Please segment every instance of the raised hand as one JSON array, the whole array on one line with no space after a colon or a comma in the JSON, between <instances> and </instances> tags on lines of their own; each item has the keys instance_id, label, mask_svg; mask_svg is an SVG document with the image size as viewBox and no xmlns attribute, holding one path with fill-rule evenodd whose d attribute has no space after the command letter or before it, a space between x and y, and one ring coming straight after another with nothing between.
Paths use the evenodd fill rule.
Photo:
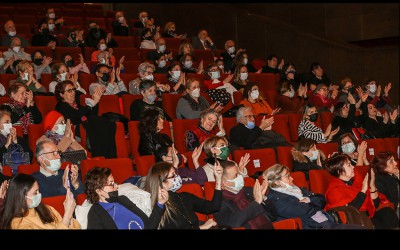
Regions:
<instances>
[{"instance_id":1,"label":"raised hand","mask_svg":"<svg viewBox=\"0 0 400 250\"><path fill-rule=\"evenodd\" d=\"M225 83L230 83L233 77L233 74L229 74L223 81Z\"/></svg>"},{"instance_id":2,"label":"raised hand","mask_svg":"<svg viewBox=\"0 0 400 250\"><path fill-rule=\"evenodd\" d=\"M238 165L239 169L239 171L243 173L244 171L245 166L250 162L250 155L251 154L247 153L243 156L242 156L240 160Z\"/></svg>"},{"instance_id":3,"label":"raised hand","mask_svg":"<svg viewBox=\"0 0 400 250\"><path fill-rule=\"evenodd\" d=\"M364 156L364 155L366 152L367 147L367 143L366 141L362 141L361 144L358 145L357 150L358 155Z\"/></svg>"},{"instance_id":4,"label":"raised hand","mask_svg":"<svg viewBox=\"0 0 400 250\"><path fill-rule=\"evenodd\" d=\"M254 199L257 203L261 204L261 203L263 200L264 193L263 195L262 190L262 189L260 184L258 180L259 179L256 179L253 189L253 195Z\"/></svg>"},{"instance_id":5,"label":"raised hand","mask_svg":"<svg viewBox=\"0 0 400 250\"><path fill-rule=\"evenodd\" d=\"M158 198L157 202L162 205L166 203L168 201L169 197L168 191L164 188L160 188L158 192Z\"/></svg>"},{"instance_id":6,"label":"raised hand","mask_svg":"<svg viewBox=\"0 0 400 250\"><path fill-rule=\"evenodd\" d=\"M71 172L71 185L73 185L75 189L79 188L78 173L78 166L74 164L72 164L69 168Z\"/></svg>"},{"instance_id":7,"label":"raised hand","mask_svg":"<svg viewBox=\"0 0 400 250\"><path fill-rule=\"evenodd\" d=\"M351 93L348 93L347 99L350 104L355 104L356 103L355 99Z\"/></svg>"},{"instance_id":8,"label":"raised hand","mask_svg":"<svg viewBox=\"0 0 400 250\"><path fill-rule=\"evenodd\" d=\"M216 183L216 190L217 188L217 187L221 185L223 170L223 169L218 160L216 160L214 164L214 168L213 172L215 177Z\"/></svg>"},{"instance_id":9,"label":"raised hand","mask_svg":"<svg viewBox=\"0 0 400 250\"><path fill-rule=\"evenodd\" d=\"M68 227L69 226L70 226L72 221L73 217L72 218L76 206L76 202L72 193L68 187L67 190L66 197L63 203L65 213L64 211L63 221L62 219L64 225Z\"/></svg>"},{"instance_id":10,"label":"raised hand","mask_svg":"<svg viewBox=\"0 0 400 250\"><path fill-rule=\"evenodd\" d=\"M369 174L368 172L364 178L361 191L362 192L366 193L366 192L368 188L368 180Z\"/></svg>"},{"instance_id":11,"label":"raised hand","mask_svg":"<svg viewBox=\"0 0 400 250\"><path fill-rule=\"evenodd\" d=\"M46 66L47 66L52 62L52 58L51 57L47 57L45 56L44 55L42 64Z\"/></svg>"},{"instance_id":12,"label":"raised hand","mask_svg":"<svg viewBox=\"0 0 400 250\"><path fill-rule=\"evenodd\" d=\"M391 114L390 112L390 119L393 124L395 124L395 121L398 115L398 110L397 108L393 110Z\"/></svg>"},{"instance_id":13,"label":"raised hand","mask_svg":"<svg viewBox=\"0 0 400 250\"><path fill-rule=\"evenodd\" d=\"M386 124L387 124L387 123L389 120L389 116L388 112L385 112L383 115L383 123Z\"/></svg>"},{"instance_id":14,"label":"raised hand","mask_svg":"<svg viewBox=\"0 0 400 250\"><path fill-rule=\"evenodd\" d=\"M280 112L281 108L277 108L273 110L271 114L272 115L276 114L276 113Z\"/></svg>"},{"instance_id":15,"label":"raised hand","mask_svg":"<svg viewBox=\"0 0 400 250\"><path fill-rule=\"evenodd\" d=\"M204 143L204 142L198 147L197 147L193 150L192 157L193 162L196 169L201 165L199 163L198 160L201 154Z\"/></svg>"},{"instance_id":16,"label":"raised hand","mask_svg":"<svg viewBox=\"0 0 400 250\"><path fill-rule=\"evenodd\" d=\"M175 149L174 144L172 144L172 159L174 167L176 170L179 166L179 159L177 155L177 151Z\"/></svg>"},{"instance_id":17,"label":"raised hand","mask_svg":"<svg viewBox=\"0 0 400 250\"><path fill-rule=\"evenodd\" d=\"M224 133L225 131L223 125L223 119L222 115L219 115L218 120L218 126L220 131Z\"/></svg>"},{"instance_id":18,"label":"raised hand","mask_svg":"<svg viewBox=\"0 0 400 250\"><path fill-rule=\"evenodd\" d=\"M78 64L84 64L84 58L82 54L78 54L79 58L79 62L81 62Z\"/></svg>"},{"instance_id":19,"label":"raised hand","mask_svg":"<svg viewBox=\"0 0 400 250\"><path fill-rule=\"evenodd\" d=\"M381 85L378 85L377 88L375 95L379 97L381 94Z\"/></svg>"}]
</instances>

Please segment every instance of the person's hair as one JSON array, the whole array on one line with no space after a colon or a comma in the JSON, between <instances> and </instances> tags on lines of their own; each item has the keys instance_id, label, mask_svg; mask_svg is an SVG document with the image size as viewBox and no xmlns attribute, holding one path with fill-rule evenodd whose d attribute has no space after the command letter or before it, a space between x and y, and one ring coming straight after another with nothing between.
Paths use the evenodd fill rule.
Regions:
<instances>
[{"instance_id":1,"label":"person's hair","mask_svg":"<svg viewBox=\"0 0 400 250\"><path fill-rule=\"evenodd\" d=\"M284 79L280 81L278 89L278 92L282 95L286 92L290 90L291 83L288 80Z\"/></svg>"},{"instance_id":2,"label":"person's hair","mask_svg":"<svg viewBox=\"0 0 400 250\"><path fill-rule=\"evenodd\" d=\"M108 68L109 69L110 69L110 65L109 67L108 65L99 63L100 64L97 64L95 68L95 72L100 73L100 69L104 67Z\"/></svg>"},{"instance_id":3,"label":"person's hair","mask_svg":"<svg viewBox=\"0 0 400 250\"><path fill-rule=\"evenodd\" d=\"M60 63L56 63L52 65L51 69L51 73L53 80L57 81L55 80L57 80L57 76L59 73L59 68L60 70L61 66L65 66L68 70L68 67L62 62L58 62Z\"/></svg>"},{"instance_id":4,"label":"person's hair","mask_svg":"<svg viewBox=\"0 0 400 250\"><path fill-rule=\"evenodd\" d=\"M207 109L203 111L200 114L200 122L199 120L200 124L201 124L204 118L209 114L213 114L215 115L217 119L216 118L216 123L214 127L218 124L219 119L223 119L222 118L222 117L220 118L219 115L220 117L219 113L218 113L212 109Z\"/></svg>"},{"instance_id":5,"label":"person's hair","mask_svg":"<svg viewBox=\"0 0 400 250\"><path fill-rule=\"evenodd\" d=\"M160 113L159 109L153 108L147 108L143 113L141 118L139 122L139 135L153 133L157 133L157 125L159 117L164 115Z\"/></svg>"},{"instance_id":6,"label":"person's hair","mask_svg":"<svg viewBox=\"0 0 400 250\"><path fill-rule=\"evenodd\" d=\"M166 156L168 155L168 151L170 147L171 146L164 146L164 145L160 147L156 150L155 150L154 154L155 158L155 162L161 162L163 161L162 156Z\"/></svg>"},{"instance_id":7,"label":"person's hair","mask_svg":"<svg viewBox=\"0 0 400 250\"><path fill-rule=\"evenodd\" d=\"M191 78L187 79L185 87L187 90L190 89L191 84L196 81L199 82L199 86L201 89L201 80L197 78Z\"/></svg>"},{"instance_id":8,"label":"person's hair","mask_svg":"<svg viewBox=\"0 0 400 250\"><path fill-rule=\"evenodd\" d=\"M9 115L11 118L11 113L7 110L0 110L0 119L2 119L4 115Z\"/></svg>"},{"instance_id":9,"label":"person's hair","mask_svg":"<svg viewBox=\"0 0 400 250\"><path fill-rule=\"evenodd\" d=\"M248 91L249 93L254 86L260 87L259 86L259 84L254 82L249 82L249 84L248 82L244 88L243 93L243 99L248 99L249 96Z\"/></svg>"},{"instance_id":10,"label":"person's hair","mask_svg":"<svg viewBox=\"0 0 400 250\"><path fill-rule=\"evenodd\" d=\"M304 120L306 116L309 109L315 107L316 109L316 107L313 103L309 102L305 104L301 109L302 116L302 120Z\"/></svg>"},{"instance_id":11,"label":"person's hair","mask_svg":"<svg viewBox=\"0 0 400 250\"><path fill-rule=\"evenodd\" d=\"M282 75L286 75L286 72L289 67L292 66L292 69L293 67L296 71L296 67L294 63L290 62L287 62L289 63L285 63L282 67L282 68L281 72L284 74Z\"/></svg>"},{"instance_id":12,"label":"person's hair","mask_svg":"<svg viewBox=\"0 0 400 250\"><path fill-rule=\"evenodd\" d=\"M310 68L310 72L311 72L320 67L322 68L321 64L319 62L315 62L311 64Z\"/></svg>"},{"instance_id":13,"label":"person's hair","mask_svg":"<svg viewBox=\"0 0 400 250\"><path fill-rule=\"evenodd\" d=\"M151 207L153 208L157 201L158 197L158 193L162 182L166 182L170 170L174 166L170 163L166 162L162 161L164 162L159 162L154 164L148 171L146 178L144 190L150 193L151 201Z\"/></svg>"},{"instance_id":14,"label":"person's hair","mask_svg":"<svg viewBox=\"0 0 400 250\"><path fill-rule=\"evenodd\" d=\"M357 149L358 143L358 141L357 140L352 133L345 133L343 134L339 137L337 141L338 143L338 151L339 153L344 154L341 145L342 147L341 142L344 138L349 137L351 139Z\"/></svg>"},{"instance_id":15,"label":"person's hair","mask_svg":"<svg viewBox=\"0 0 400 250\"><path fill-rule=\"evenodd\" d=\"M151 34L151 30L148 28L144 28L141 33L141 37L144 38L147 33L150 32Z\"/></svg>"},{"instance_id":16,"label":"person's hair","mask_svg":"<svg viewBox=\"0 0 400 250\"><path fill-rule=\"evenodd\" d=\"M217 142L220 140L226 141L225 142L227 146L229 145L228 140L224 137L217 136L213 136L208 138L204 141L203 147L203 151L206 155L208 157L212 157L215 155L212 155L211 148L216 146Z\"/></svg>"},{"instance_id":17,"label":"person's hair","mask_svg":"<svg viewBox=\"0 0 400 250\"><path fill-rule=\"evenodd\" d=\"M170 21L166 23L164 27L164 33L167 33L171 26L175 25L175 22Z\"/></svg>"},{"instance_id":18,"label":"person's hair","mask_svg":"<svg viewBox=\"0 0 400 250\"><path fill-rule=\"evenodd\" d=\"M344 106L348 104L345 102L339 102L335 104L334 107L334 113L333 111L334 116L342 117L341 116L341 110L343 107Z\"/></svg>"},{"instance_id":19,"label":"person's hair","mask_svg":"<svg viewBox=\"0 0 400 250\"><path fill-rule=\"evenodd\" d=\"M183 55L184 51L183 51L185 46L189 46L192 54L193 50L193 47L191 43L185 42L183 43L181 43L178 50L178 55Z\"/></svg>"},{"instance_id":20,"label":"person's hair","mask_svg":"<svg viewBox=\"0 0 400 250\"><path fill-rule=\"evenodd\" d=\"M154 86L156 86L156 84L153 80L149 80L145 79L146 80L141 80L140 84L139 85L139 89L140 93L143 91L145 91L149 89Z\"/></svg>"},{"instance_id":21,"label":"person's hair","mask_svg":"<svg viewBox=\"0 0 400 250\"><path fill-rule=\"evenodd\" d=\"M21 70L22 73L23 72L28 68L26 67L32 67L32 63L31 61L23 60L19 62L16 67L16 72L18 76Z\"/></svg>"},{"instance_id":22,"label":"person's hair","mask_svg":"<svg viewBox=\"0 0 400 250\"><path fill-rule=\"evenodd\" d=\"M68 53L64 53L63 55L62 53L60 60L61 58L61 62L65 63L65 57L67 56L71 56L71 57L74 62L74 59L72 55L73 54Z\"/></svg>"},{"instance_id":23,"label":"person's hair","mask_svg":"<svg viewBox=\"0 0 400 250\"><path fill-rule=\"evenodd\" d=\"M301 152L308 152L312 146L316 145L316 141L306 138L302 138L304 139L299 140L295 146L294 148L297 150Z\"/></svg>"},{"instance_id":24,"label":"person's hair","mask_svg":"<svg viewBox=\"0 0 400 250\"><path fill-rule=\"evenodd\" d=\"M46 24L47 26L47 20L41 20L38 24L38 29L41 29L42 24Z\"/></svg>"},{"instance_id":25,"label":"person's hair","mask_svg":"<svg viewBox=\"0 0 400 250\"><path fill-rule=\"evenodd\" d=\"M12 229L11 226L13 219L17 218L21 218L21 220L28 215L29 209L26 200L26 196L29 191L33 186L36 180L33 176L26 174L19 173L10 180L3 206L1 211L0 218L0 229ZM46 205L42 201L38 206L34 208L40 219L44 224L51 223L55 221L56 217Z\"/></svg>"},{"instance_id":26,"label":"person's hair","mask_svg":"<svg viewBox=\"0 0 400 250\"><path fill-rule=\"evenodd\" d=\"M102 189L107 183L108 178L111 174L111 169L107 168L99 167L95 166L88 171L85 178L85 191L87 195L87 199L93 204L98 202L99 200L99 196L96 192L97 189Z\"/></svg>"},{"instance_id":27,"label":"person's hair","mask_svg":"<svg viewBox=\"0 0 400 250\"><path fill-rule=\"evenodd\" d=\"M147 71L147 68L152 68L154 71L155 69L154 65L148 62L144 62L142 63L138 66L138 73L143 74Z\"/></svg>"},{"instance_id":28,"label":"person's hair","mask_svg":"<svg viewBox=\"0 0 400 250\"><path fill-rule=\"evenodd\" d=\"M168 71L172 71L173 68L178 65L178 66L182 67L181 66L178 62L174 61L176 62L173 62L169 65L168 70Z\"/></svg>"},{"instance_id":29,"label":"person's hair","mask_svg":"<svg viewBox=\"0 0 400 250\"><path fill-rule=\"evenodd\" d=\"M185 62L187 57L190 57L193 63L195 61L192 54L190 53L186 53L182 55L180 59L181 64L184 65L184 61Z\"/></svg>"},{"instance_id":30,"label":"person's hair","mask_svg":"<svg viewBox=\"0 0 400 250\"><path fill-rule=\"evenodd\" d=\"M43 153L44 145L48 143L52 143L52 141L48 140L42 140L36 144L36 148L35 153L36 158L38 159L39 156Z\"/></svg>"},{"instance_id":31,"label":"person's hair","mask_svg":"<svg viewBox=\"0 0 400 250\"><path fill-rule=\"evenodd\" d=\"M221 161L220 164L223 169L223 174L227 173L225 171L225 170L232 167L238 167L238 165L235 161L229 160L224 160L226 161Z\"/></svg>"},{"instance_id":32,"label":"person's hair","mask_svg":"<svg viewBox=\"0 0 400 250\"><path fill-rule=\"evenodd\" d=\"M339 85L339 89L342 90L343 90L347 82L352 82L351 78L350 77L346 77L340 81Z\"/></svg>"},{"instance_id":33,"label":"person's hair","mask_svg":"<svg viewBox=\"0 0 400 250\"><path fill-rule=\"evenodd\" d=\"M70 80L66 80L64 81L58 82L56 86L55 87L55 93L54 91L55 96L58 101L62 101L63 99L64 98L60 95L63 94L66 87L68 85L74 86L73 82Z\"/></svg>"},{"instance_id":34,"label":"person's hair","mask_svg":"<svg viewBox=\"0 0 400 250\"><path fill-rule=\"evenodd\" d=\"M34 55L37 53L39 53L42 57L45 56L45 52L41 50L36 50L30 55L32 55L32 59L34 59Z\"/></svg>"},{"instance_id":35,"label":"person's hair","mask_svg":"<svg viewBox=\"0 0 400 250\"><path fill-rule=\"evenodd\" d=\"M267 61L269 61L273 59L273 58L277 58L278 60L278 56L274 54L272 54L267 57Z\"/></svg>"},{"instance_id":36,"label":"person's hair","mask_svg":"<svg viewBox=\"0 0 400 250\"><path fill-rule=\"evenodd\" d=\"M378 153L378 155L374 157L371 163L371 166L376 175L382 175L389 174L384 170L387 168L387 164L390 158L395 156L394 155L393 152L387 151L382 152Z\"/></svg>"},{"instance_id":37,"label":"person's hair","mask_svg":"<svg viewBox=\"0 0 400 250\"><path fill-rule=\"evenodd\" d=\"M14 83L10 85L9 84L8 92L11 99L11 94L16 94L21 87L22 87L26 89L26 85L25 85L22 83L16 82Z\"/></svg>"},{"instance_id":38,"label":"person's hair","mask_svg":"<svg viewBox=\"0 0 400 250\"><path fill-rule=\"evenodd\" d=\"M250 110L253 109L249 106L242 106L244 107L240 107L237 112L236 115L236 119L239 124L240 120L244 117L244 113L246 110Z\"/></svg>"},{"instance_id":39,"label":"person's hair","mask_svg":"<svg viewBox=\"0 0 400 250\"><path fill-rule=\"evenodd\" d=\"M344 154L339 154L330 158L325 162L324 167L331 175L337 178L342 174L345 173L344 165L346 162L347 161L351 161L349 156Z\"/></svg>"},{"instance_id":40,"label":"person's hair","mask_svg":"<svg viewBox=\"0 0 400 250\"><path fill-rule=\"evenodd\" d=\"M247 71L248 70L247 66L242 63L237 63L239 64L235 67L234 71L233 75L234 73L233 80L235 82L240 83L243 81L240 78L241 74L240 72L243 67L245 67ZM249 81L248 77L245 81L247 83Z\"/></svg>"},{"instance_id":41,"label":"person's hair","mask_svg":"<svg viewBox=\"0 0 400 250\"><path fill-rule=\"evenodd\" d=\"M12 47L15 43L16 40L19 40L21 42L21 46L22 48L22 43L20 38L17 36L16 36L12 38L11 39L10 47Z\"/></svg>"},{"instance_id":42,"label":"person's hair","mask_svg":"<svg viewBox=\"0 0 400 250\"><path fill-rule=\"evenodd\" d=\"M286 166L279 164L274 164L274 165L270 167L266 170L263 172L263 176L265 176L267 180L268 184L269 187L276 188L282 186L277 182L281 180L283 171L286 169L288 174L289 172L290 174L290 169Z\"/></svg>"}]
</instances>

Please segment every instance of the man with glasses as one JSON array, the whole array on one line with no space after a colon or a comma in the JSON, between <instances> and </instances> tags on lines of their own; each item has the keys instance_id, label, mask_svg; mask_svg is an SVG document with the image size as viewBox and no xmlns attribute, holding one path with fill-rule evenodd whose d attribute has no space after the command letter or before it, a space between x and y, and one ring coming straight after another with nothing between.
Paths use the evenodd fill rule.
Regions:
<instances>
[{"instance_id":1,"label":"man with glasses","mask_svg":"<svg viewBox=\"0 0 400 250\"><path fill-rule=\"evenodd\" d=\"M264 115L259 126L256 126L255 122L255 117L251 107L241 107L237 112L236 116L238 124L230 130L230 142L234 145L238 147L242 147L245 149L249 149L262 148L282 146L291 146L282 135L272 130L272 125L274 122L274 117L266 118Z\"/></svg>"},{"instance_id":2,"label":"man with glasses","mask_svg":"<svg viewBox=\"0 0 400 250\"><path fill-rule=\"evenodd\" d=\"M64 195L67 193L67 188L68 186L76 199L77 194L84 193L84 188L81 181L81 177L78 173L78 167L75 165L68 165L65 170L61 169L61 152L53 142L49 140L45 140L38 143L36 147L36 157L41 169L31 175L37 180L43 197L48 197Z\"/></svg>"}]
</instances>

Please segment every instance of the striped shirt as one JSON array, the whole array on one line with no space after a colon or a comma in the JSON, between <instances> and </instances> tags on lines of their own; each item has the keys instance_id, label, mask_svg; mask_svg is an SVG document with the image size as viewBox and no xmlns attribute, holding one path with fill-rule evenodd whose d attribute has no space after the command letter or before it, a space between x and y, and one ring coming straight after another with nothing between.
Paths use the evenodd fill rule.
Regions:
<instances>
[{"instance_id":1,"label":"striped shirt","mask_svg":"<svg viewBox=\"0 0 400 250\"><path fill-rule=\"evenodd\" d=\"M321 129L315 125L311 123L307 120L302 120L299 125L298 128L298 136L301 138L306 138L314 140L318 143L326 143L327 141Z\"/></svg>"}]
</instances>

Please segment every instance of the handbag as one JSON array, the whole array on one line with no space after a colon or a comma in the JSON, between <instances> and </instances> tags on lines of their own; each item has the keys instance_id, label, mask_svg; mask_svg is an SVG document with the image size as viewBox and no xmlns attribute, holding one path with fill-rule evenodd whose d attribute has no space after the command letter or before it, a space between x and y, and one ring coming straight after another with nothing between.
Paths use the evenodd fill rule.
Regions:
<instances>
[{"instance_id":1,"label":"handbag","mask_svg":"<svg viewBox=\"0 0 400 250\"><path fill-rule=\"evenodd\" d=\"M82 160L86 160L87 158L87 156L85 150L81 149L83 150L68 151L61 154L61 161L64 162L69 162L76 165L80 167L81 163Z\"/></svg>"},{"instance_id":2,"label":"handbag","mask_svg":"<svg viewBox=\"0 0 400 250\"><path fill-rule=\"evenodd\" d=\"M3 154L3 159L2 164L5 165L10 166L12 169L12 173L13 175L17 174L18 166L21 165L27 164L28 166L30 163L30 157L29 152L24 152L22 146L18 144L12 143L8 148L6 153Z\"/></svg>"},{"instance_id":3,"label":"handbag","mask_svg":"<svg viewBox=\"0 0 400 250\"><path fill-rule=\"evenodd\" d=\"M356 208L352 206L339 206L341 207L336 207L331 209L326 212L330 215L331 215L335 222L344 224L341 218L340 213L344 213L345 217L346 217L347 223L345 224L354 224L363 226L367 229L374 229L374 226L371 220L365 213L361 212Z\"/></svg>"}]
</instances>

